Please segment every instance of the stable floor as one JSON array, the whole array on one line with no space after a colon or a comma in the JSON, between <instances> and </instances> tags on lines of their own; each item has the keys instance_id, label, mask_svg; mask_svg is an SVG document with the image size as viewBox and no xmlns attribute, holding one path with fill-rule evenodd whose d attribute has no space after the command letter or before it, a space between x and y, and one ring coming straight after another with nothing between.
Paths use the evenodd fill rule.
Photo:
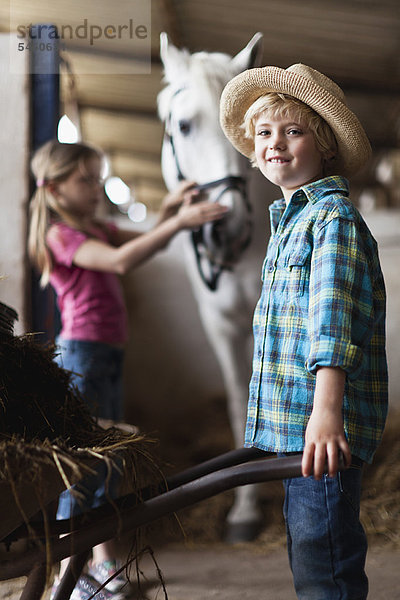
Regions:
<instances>
[{"instance_id":1,"label":"stable floor","mask_svg":"<svg viewBox=\"0 0 400 600\"><path fill-rule=\"evenodd\" d=\"M154 548L156 559L164 579L169 600L295 600L286 554L282 547L264 552L257 546L246 544L230 547L222 544L204 545L175 543L158 549ZM386 549L371 548L368 556L367 571L370 581L370 600L393 600L400 597L400 583L399 578L400 552ZM155 566L150 557L146 557L141 564L144 575L142 582L143 597L149 600L164 600L165 596L160 584ZM5 600L18 600L24 583L23 579L0 583L0 599ZM137 600L140 596L137 589L133 589L131 600Z\"/></svg>"}]
</instances>

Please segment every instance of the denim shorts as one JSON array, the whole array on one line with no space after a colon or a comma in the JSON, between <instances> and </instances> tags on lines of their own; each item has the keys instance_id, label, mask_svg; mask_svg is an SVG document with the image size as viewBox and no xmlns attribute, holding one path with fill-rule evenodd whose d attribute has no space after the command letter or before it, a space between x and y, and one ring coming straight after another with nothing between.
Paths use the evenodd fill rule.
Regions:
<instances>
[{"instance_id":1,"label":"denim shorts","mask_svg":"<svg viewBox=\"0 0 400 600\"><path fill-rule=\"evenodd\" d=\"M368 592L368 582L364 569L367 550L367 539L359 519L362 471L362 461L354 456L351 467L332 478L325 475L317 482L313 477L288 479L284 481L285 493L284 515L286 524L289 559L294 581L297 597L302 600L366 600Z\"/></svg>"},{"instance_id":2,"label":"denim shorts","mask_svg":"<svg viewBox=\"0 0 400 600\"><path fill-rule=\"evenodd\" d=\"M94 417L100 417L117 421L122 419L123 411L123 367L124 353L123 349L99 342L76 340L68 340L58 337L56 341L59 354L56 358L57 363L65 369L72 372L72 383L76 385Z\"/></svg>"}]
</instances>

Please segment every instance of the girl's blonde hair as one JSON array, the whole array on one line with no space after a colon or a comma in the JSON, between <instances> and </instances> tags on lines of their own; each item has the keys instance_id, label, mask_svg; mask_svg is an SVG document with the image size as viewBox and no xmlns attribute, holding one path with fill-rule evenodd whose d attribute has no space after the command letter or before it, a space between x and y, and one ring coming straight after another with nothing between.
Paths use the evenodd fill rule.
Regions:
<instances>
[{"instance_id":1,"label":"girl's blonde hair","mask_svg":"<svg viewBox=\"0 0 400 600\"><path fill-rule=\"evenodd\" d=\"M329 172L332 164L332 159L337 153L338 148L335 136L331 128L323 118L310 107L301 101L291 96L280 93L270 92L260 97L250 106L245 115L242 127L245 131L245 136L250 139L254 140L255 134L255 122L262 113L267 113L272 117L287 118L289 116L310 129L314 136L317 148L320 152L322 156L323 162L324 175L333 174ZM254 150L250 158L253 166L257 166Z\"/></svg>"},{"instance_id":2,"label":"girl's blonde hair","mask_svg":"<svg viewBox=\"0 0 400 600\"><path fill-rule=\"evenodd\" d=\"M66 180L76 169L85 172L88 159L97 158L102 161L104 156L101 150L87 144L81 143L69 144L51 140L39 148L35 153L31 162L31 170L36 180L37 188L32 197L30 205L30 223L28 243L28 249L29 257L41 273L40 283L43 288L47 285L52 267L52 258L46 242L47 231L51 223L57 220L62 220L79 229L82 225L58 204L57 200L48 187L48 183L59 183Z\"/></svg>"}]
</instances>

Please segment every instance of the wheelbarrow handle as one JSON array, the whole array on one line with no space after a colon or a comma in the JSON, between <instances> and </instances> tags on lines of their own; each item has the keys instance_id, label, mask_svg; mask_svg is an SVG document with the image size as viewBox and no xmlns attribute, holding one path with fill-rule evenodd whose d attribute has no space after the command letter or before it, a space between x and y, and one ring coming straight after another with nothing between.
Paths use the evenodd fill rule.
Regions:
<instances>
[{"instance_id":1,"label":"wheelbarrow handle","mask_svg":"<svg viewBox=\"0 0 400 600\"><path fill-rule=\"evenodd\" d=\"M221 469L198 478L148 500L136 506L123 509L117 513L112 505L99 516L94 509L85 514L86 522L80 529L55 541L52 545L52 561L57 562L71 555L71 547L74 554L80 554L96 545L118 536L122 531L128 532L192 505L200 501L239 486L301 476L301 453L290 456L257 460ZM38 563L46 560L45 550L34 550L24 555L23 560L16 559L3 561L0 565L0 580L21 576L28 572Z\"/></svg>"},{"instance_id":2,"label":"wheelbarrow handle","mask_svg":"<svg viewBox=\"0 0 400 600\"><path fill-rule=\"evenodd\" d=\"M157 485L149 486L135 493L128 494L113 500L114 509L123 510L136 507L141 503L203 477L220 471L240 465L244 465L243 478L250 474L245 465L251 461L256 461L268 459L268 470L272 466L270 454L257 448L253 448L241 448L230 451L178 473L164 480ZM48 531L51 535L57 535L70 533L74 530L79 530L88 520L88 513L93 520L108 516L110 509L109 503L70 519L49 522ZM276 459L279 467L285 464L296 464L294 477L301 476L301 454L294 454ZM27 535L26 525L22 525L7 537L9 542ZM40 535L44 535L43 522L30 522L30 528ZM343 454L339 452L339 470L344 470L345 466ZM264 467L260 470L264 478ZM241 483L237 485L244 485L247 483ZM260 481L267 481L267 478Z\"/></svg>"},{"instance_id":3,"label":"wheelbarrow handle","mask_svg":"<svg viewBox=\"0 0 400 600\"><path fill-rule=\"evenodd\" d=\"M154 485L150 485L135 492L113 499L113 506L119 510L137 506L137 504L203 476L225 468L248 462L255 459L269 457L268 453L257 448L242 448L232 450L196 465L171 476ZM74 518L54 521L49 522L49 532L53 535L69 533L74 529L79 529L87 520L86 513L72 517ZM28 535L26 524L22 524L19 528L7 536L6 541L11 542ZM106 516L109 507L108 503L90 510L90 514L97 517ZM32 520L29 527L38 535L44 535L43 520L36 522Z\"/></svg>"},{"instance_id":4,"label":"wheelbarrow handle","mask_svg":"<svg viewBox=\"0 0 400 600\"><path fill-rule=\"evenodd\" d=\"M167 478L165 483L166 489L170 490L207 474L229 467L234 466L258 459L266 458L272 454L254 447L248 448L243 447L230 451L189 468Z\"/></svg>"}]
</instances>

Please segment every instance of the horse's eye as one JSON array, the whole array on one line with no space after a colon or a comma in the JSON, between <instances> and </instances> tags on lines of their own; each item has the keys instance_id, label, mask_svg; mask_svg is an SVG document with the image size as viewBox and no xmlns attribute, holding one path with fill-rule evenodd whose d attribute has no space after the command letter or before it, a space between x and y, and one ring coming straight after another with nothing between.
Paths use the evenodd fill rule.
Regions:
<instances>
[{"instance_id":1,"label":"horse's eye","mask_svg":"<svg viewBox=\"0 0 400 600\"><path fill-rule=\"evenodd\" d=\"M190 130L190 122L187 120L182 120L178 122L180 132L185 136L189 134Z\"/></svg>"}]
</instances>

